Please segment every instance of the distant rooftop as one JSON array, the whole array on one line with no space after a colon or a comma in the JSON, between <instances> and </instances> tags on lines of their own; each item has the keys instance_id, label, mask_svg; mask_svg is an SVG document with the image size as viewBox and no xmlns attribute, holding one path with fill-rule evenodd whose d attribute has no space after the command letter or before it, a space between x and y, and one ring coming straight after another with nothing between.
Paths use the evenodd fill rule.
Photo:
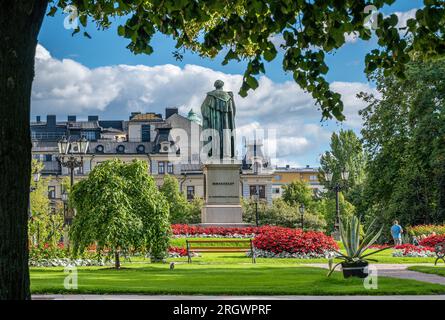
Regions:
<instances>
[{"instance_id":1,"label":"distant rooftop","mask_svg":"<svg viewBox=\"0 0 445 320\"><path fill-rule=\"evenodd\" d=\"M319 170L319 168L317 167L311 167L308 165L305 167L291 167L288 165L284 167L277 167L275 168L275 172L314 172Z\"/></svg>"}]
</instances>

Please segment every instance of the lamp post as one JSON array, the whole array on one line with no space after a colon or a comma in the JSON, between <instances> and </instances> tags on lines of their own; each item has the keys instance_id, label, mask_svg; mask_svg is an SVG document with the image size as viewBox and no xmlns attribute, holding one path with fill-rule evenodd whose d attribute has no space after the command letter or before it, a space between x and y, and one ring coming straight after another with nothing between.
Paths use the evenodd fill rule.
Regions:
<instances>
[{"instance_id":1,"label":"lamp post","mask_svg":"<svg viewBox=\"0 0 445 320\"><path fill-rule=\"evenodd\" d=\"M28 211L28 219L31 220L32 218L31 204L31 200L29 196ZM38 183L40 179L40 174L38 171L37 173L33 173L33 182ZM35 191L37 187L32 185L31 187L30 185L30 193L31 193Z\"/></svg>"},{"instance_id":2,"label":"lamp post","mask_svg":"<svg viewBox=\"0 0 445 320\"><path fill-rule=\"evenodd\" d=\"M299 208L300 215L301 221L301 228L303 232L304 229L304 217L305 207L303 203L302 202Z\"/></svg>"},{"instance_id":3,"label":"lamp post","mask_svg":"<svg viewBox=\"0 0 445 320\"><path fill-rule=\"evenodd\" d=\"M74 169L79 168L83 166L83 156L87 153L89 142L84 136L80 140L72 141L68 141L64 136L58 143L59 153L61 155L57 158L62 166L68 168L70 172L70 186L73 187L74 183ZM69 218L67 213L65 216L65 224L70 224L72 217L71 212Z\"/></svg>"},{"instance_id":4,"label":"lamp post","mask_svg":"<svg viewBox=\"0 0 445 320\"><path fill-rule=\"evenodd\" d=\"M342 190L347 188L347 182L349 178L349 173L346 169L342 169L341 172L341 176L339 180L337 180L331 188L335 193L336 205L336 213L334 227L334 238L339 239L339 233L340 217L339 196L339 192ZM328 171L325 174L325 178L327 182L332 182L333 178L333 173Z\"/></svg>"},{"instance_id":5,"label":"lamp post","mask_svg":"<svg viewBox=\"0 0 445 320\"><path fill-rule=\"evenodd\" d=\"M259 224L259 215L258 211L259 193L259 186L256 186L254 197L255 205L255 215L256 225L258 228Z\"/></svg>"}]
</instances>

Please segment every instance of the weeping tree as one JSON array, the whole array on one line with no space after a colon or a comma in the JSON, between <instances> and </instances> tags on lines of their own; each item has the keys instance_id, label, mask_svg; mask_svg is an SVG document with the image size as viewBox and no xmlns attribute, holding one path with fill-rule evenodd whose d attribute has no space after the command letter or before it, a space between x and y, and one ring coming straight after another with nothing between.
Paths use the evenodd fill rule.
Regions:
<instances>
[{"instance_id":1,"label":"weeping tree","mask_svg":"<svg viewBox=\"0 0 445 320\"><path fill-rule=\"evenodd\" d=\"M172 224L183 223L189 223L192 207L187 200L184 194L180 190L178 179L173 176L169 175L165 175L163 180L163 184L160 188L161 194L162 192L169 203L170 211L170 220Z\"/></svg>"},{"instance_id":2,"label":"weeping tree","mask_svg":"<svg viewBox=\"0 0 445 320\"><path fill-rule=\"evenodd\" d=\"M168 206L164 198L159 192L152 177L148 173L148 167L146 163L141 161L134 161L128 165L117 159L104 162L94 168L87 178L77 183L72 190L70 200L77 211L70 233L74 254L82 254L91 244L96 244L96 249L98 253L114 258L116 270L120 268L120 258L122 253L127 254L136 250L149 251L152 257L163 258L167 250L170 231L170 226L168 220Z\"/></svg>"},{"instance_id":3,"label":"weeping tree","mask_svg":"<svg viewBox=\"0 0 445 320\"><path fill-rule=\"evenodd\" d=\"M371 40L372 33L365 23L370 17L369 4L377 11L384 6L393 4L395 0L198 0L193 1L163 0L6 0L0 2L0 159L0 272L0 299L30 299L27 242L27 212L31 157L30 125L30 104L31 88L34 75L34 59L38 36L45 14L52 16L69 5L73 5L77 8L80 25L74 32L82 32L89 37L86 24L94 22L99 29L108 29L115 17L126 17L126 22L118 27L118 35L129 39L128 49L137 54L149 54L154 50L150 43L155 33L162 33L176 40L176 57L180 58L185 50L196 52L202 56L213 58L223 51L225 55L224 62L246 60L246 68L240 93L244 97L249 90L258 87L257 75L265 72L265 62L282 57L283 70L292 74L297 84L310 92L319 105L323 118L344 119L341 97L338 93L331 91L325 76L329 69L325 61L326 53L332 53L346 43L345 34L354 34L362 40ZM370 73L381 67L389 74L404 75L404 66L412 56L420 58L433 58L445 53L445 6L441 0L424 0L425 6L417 12L416 19L411 19L403 33L397 28L398 19L396 15L385 17L381 14L376 15L373 24L379 47L366 56L366 72ZM284 55L278 55L274 39L281 39Z\"/></svg>"}]
</instances>

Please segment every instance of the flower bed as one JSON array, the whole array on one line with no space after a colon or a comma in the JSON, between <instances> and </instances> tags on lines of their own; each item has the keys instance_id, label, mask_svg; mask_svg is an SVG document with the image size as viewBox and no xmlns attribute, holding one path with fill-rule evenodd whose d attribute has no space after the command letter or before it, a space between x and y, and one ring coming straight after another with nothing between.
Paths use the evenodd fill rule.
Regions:
<instances>
[{"instance_id":1,"label":"flower bed","mask_svg":"<svg viewBox=\"0 0 445 320\"><path fill-rule=\"evenodd\" d=\"M419 237L420 236L425 235L423 236L428 236L434 233L438 235L442 235L445 234L445 225L419 225L417 226L411 227L407 227L407 230L410 235Z\"/></svg>"},{"instance_id":2,"label":"flower bed","mask_svg":"<svg viewBox=\"0 0 445 320\"><path fill-rule=\"evenodd\" d=\"M256 235L253 241L255 248L257 257L280 257L309 258L313 258L328 257L332 256L334 250L338 250L338 246L332 237L328 236L321 232L310 231L304 232L299 229L295 229L276 227L271 227Z\"/></svg>"},{"instance_id":3,"label":"flower bed","mask_svg":"<svg viewBox=\"0 0 445 320\"><path fill-rule=\"evenodd\" d=\"M395 246L394 249L395 249L392 254L393 257L433 257L435 256L435 252L433 247L425 246L417 246L410 244L402 244L404 245Z\"/></svg>"},{"instance_id":4,"label":"flower bed","mask_svg":"<svg viewBox=\"0 0 445 320\"><path fill-rule=\"evenodd\" d=\"M270 228L269 226L259 227L228 228L222 227L202 227L198 226L184 225L177 224L172 226L172 232L174 237L192 237L209 238L213 237L242 238L251 238L253 237L264 229Z\"/></svg>"},{"instance_id":5,"label":"flower bed","mask_svg":"<svg viewBox=\"0 0 445 320\"><path fill-rule=\"evenodd\" d=\"M82 266L103 266L112 262L107 262L107 264L104 260L90 259L81 259L59 258L53 258L51 259L41 259L37 260L31 259L29 261L29 266L34 267L53 267Z\"/></svg>"},{"instance_id":6,"label":"flower bed","mask_svg":"<svg viewBox=\"0 0 445 320\"><path fill-rule=\"evenodd\" d=\"M171 247L168 249L169 257L182 257L187 256L187 250L185 248L177 247Z\"/></svg>"},{"instance_id":7,"label":"flower bed","mask_svg":"<svg viewBox=\"0 0 445 320\"><path fill-rule=\"evenodd\" d=\"M172 225L173 233L175 237L230 238L254 238L255 253L257 257L275 258L319 258L332 256L334 250L338 249L337 244L332 237L328 236L321 232L310 231L304 232L299 229L295 229L272 226L235 228L213 227L204 227L184 225ZM173 250L171 254L181 254ZM250 251L246 254L250 257Z\"/></svg>"},{"instance_id":8,"label":"flower bed","mask_svg":"<svg viewBox=\"0 0 445 320\"><path fill-rule=\"evenodd\" d=\"M429 247L433 247L433 248L439 243L445 242L445 235L432 235L420 241L420 245Z\"/></svg>"}]
</instances>

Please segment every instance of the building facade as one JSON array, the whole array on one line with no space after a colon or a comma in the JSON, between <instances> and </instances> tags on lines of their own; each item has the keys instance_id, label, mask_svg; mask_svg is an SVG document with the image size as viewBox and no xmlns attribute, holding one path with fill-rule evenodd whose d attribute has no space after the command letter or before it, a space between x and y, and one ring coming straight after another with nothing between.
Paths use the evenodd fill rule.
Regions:
<instances>
[{"instance_id":1,"label":"building facade","mask_svg":"<svg viewBox=\"0 0 445 320\"><path fill-rule=\"evenodd\" d=\"M42 175L49 178L48 196L54 204L62 200L64 192L62 180L70 174L69 170L61 165L59 161L58 141L65 137L69 140L75 140L85 137L89 142L88 152L83 156L83 166L74 170L74 180L83 179L96 166L105 161L117 158L127 163L135 159L147 161L149 172L154 178L158 187L162 185L165 174L173 175L178 179L181 191L185 194L188 200L204 196L204 179L200 154L202 144L199 140L201 132L201 118L191 109L187 116L180 115L177 108L166 108L164 114L132 112L128 120L100 120L98 116L90 116L85 120L79 121L76 116L70 115L63 121L58 121L54 115L48 115L44 122L39 115L31 125L32 151L33 158L42 162L44 166ZM272 168L270 160L263 152L263 141L245 141L244 146L240 179L240 195L245 198L257 198L271 204L273 199L281 196L283 186L295 180L303 180L313 188L315 193L324 191L318 180L318 168Z\"/></svg>"},{"instance_id":2,"label":"building facade","mask_svg":"<svg viewBox=\"0 0 445 320\"><path fill-rule=\"evenodd\" d=\"M313 191L315 196L317 196L325 191L323 186L320 182L318 177L319 169L308 166L301 168L292 168L289 166L284 167L278 167L274 170L272 178L272 197L277 198L281 197L283 193L283 187L295 181L304 181Z\"/></svg>"}]
</instances>

